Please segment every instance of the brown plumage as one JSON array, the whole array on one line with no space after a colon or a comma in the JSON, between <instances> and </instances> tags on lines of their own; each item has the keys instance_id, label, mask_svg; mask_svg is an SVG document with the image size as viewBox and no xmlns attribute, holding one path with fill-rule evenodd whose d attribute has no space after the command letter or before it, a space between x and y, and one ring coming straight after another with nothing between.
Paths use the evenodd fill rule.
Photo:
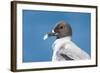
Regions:
<instances>
[{"instance_id":1,"label":"brown plumage","mask_svg":"<svg viewBox=\"0 0 100 73\"><path fill-rule=\"evenodd\" d=\"M60 38L68 36L72 36L72 29L70 25L64 21L60 21L54 29L54 32L57 33L58 33L57 38Z\"/></svg>"}]
</instances>

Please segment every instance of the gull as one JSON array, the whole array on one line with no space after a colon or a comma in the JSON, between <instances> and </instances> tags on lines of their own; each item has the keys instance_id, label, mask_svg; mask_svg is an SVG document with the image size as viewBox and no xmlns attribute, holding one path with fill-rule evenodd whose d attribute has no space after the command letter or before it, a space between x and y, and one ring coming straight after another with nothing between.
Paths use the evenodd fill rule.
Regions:
<instances>
[{"instance_id":1,"label":"gull","mask_svg":"<svg viewBox=\"0 0 100 73\"><path fill-rule=\"evenodd\" d=\"M52 57L52 61L61 61L76 60L81 60L90 59L90 56L87 54L89 53L87 53L73 42L72 39L72 29L70 25L69 23L68 25L68 23L64 21L59 21L61 22L58 22L54 28L53 27L52 31L46 34L43 39L45 40L49 37L51 36L55 36L56 38L56 39L52 45L53 53Z\"/></svg>"}]
</instances>

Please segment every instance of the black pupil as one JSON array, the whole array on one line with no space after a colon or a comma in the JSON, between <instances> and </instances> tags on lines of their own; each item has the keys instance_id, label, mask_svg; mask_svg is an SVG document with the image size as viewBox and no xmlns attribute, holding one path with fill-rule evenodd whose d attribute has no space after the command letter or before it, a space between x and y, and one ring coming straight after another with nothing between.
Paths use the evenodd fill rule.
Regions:
<instances>
[{"instance_id":1,"label":"black pupil","mask_svg":"<svg viewBox=\"0 0 100 73\"><path fill-rule=\"evenodd\" d=\"M64 26L59 27L62 29L63 27Z\"/></svg>"}]
</instances>

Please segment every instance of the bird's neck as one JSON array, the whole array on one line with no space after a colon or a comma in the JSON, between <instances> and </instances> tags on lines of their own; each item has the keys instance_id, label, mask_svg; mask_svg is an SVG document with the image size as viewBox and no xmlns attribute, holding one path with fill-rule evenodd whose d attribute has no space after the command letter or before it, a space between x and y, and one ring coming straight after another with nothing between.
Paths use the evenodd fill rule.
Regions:
<instances>
[{"instance_id":1,"label":"bird's neck","mask_svg":"<svg viewBox=\"0 0 100 73\"><path fill-rule=\"evenodd\" d=\"M65 37L58 39L55 40L52 46L53 48L53 50L58 50L61 46L67 42L70 42L71 40L71 36L66 36L68 37Z\"/></svg>"},{"instance_id":2,"label":"bird's neck","mask_svg":"<svg viewBox=\"0 0 100 73\"><path fill-rule=\"evenodd\" d=\"M65 41L70 40L72 39L72 36L64 36L66 37L57 38L57 40L67 40Z\"/></svg>"},{"instance_id":3,"label":"bird's neck","mask_svg":"<svg viewBox=\"0 0 100 73\"><path fill-rule=\"evenodd\" d=\"M62 43L66 42L71 41L72 37L70 36L66 36L68 37L64 37L62 38L56 39L54 43L58 44L56 43L60 44L58 43Z\"/></svg>"},{"instance_id":4,"label":"bird's neck","mask_svg":"<svg viewBox=\"0 0 100 73\"><path fill-rule=\"evenodd\" d=\"M59 39L67 37L72 37L72 34L64 33L59 33L59 35L57 35L57 39Z\"/></svg>"}]
</instances>

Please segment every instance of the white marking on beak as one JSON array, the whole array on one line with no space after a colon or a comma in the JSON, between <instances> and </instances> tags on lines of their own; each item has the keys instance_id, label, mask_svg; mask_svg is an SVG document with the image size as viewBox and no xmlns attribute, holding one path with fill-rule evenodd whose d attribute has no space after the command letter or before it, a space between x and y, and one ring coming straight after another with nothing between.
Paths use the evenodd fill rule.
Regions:
<instances>
[{"instance_id":1,"label":"white marking on beak","mask_svg":"<svg viewBox=\"0 0 100 73\"><path fill-rule=\"evenodd\" d=\"M44 39L45 41L48 37L48 34L44 35L43 41Z\"/></svg>"}]
</instances>

